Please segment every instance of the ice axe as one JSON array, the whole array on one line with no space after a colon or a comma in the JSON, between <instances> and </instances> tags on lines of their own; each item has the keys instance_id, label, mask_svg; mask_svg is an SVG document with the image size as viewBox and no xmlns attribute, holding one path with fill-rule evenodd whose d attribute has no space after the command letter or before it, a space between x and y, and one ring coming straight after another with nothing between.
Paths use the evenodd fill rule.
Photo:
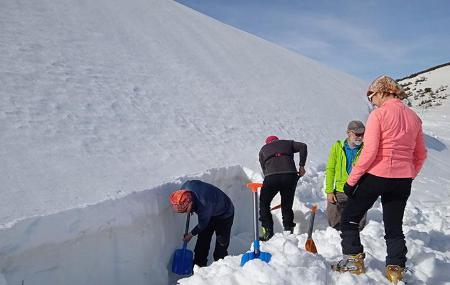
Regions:
<instances>
[{"instance_id":1,"label":"ice axe","mask_svg":"<svg viewBox=\"0 0 450 285\"><path fill-rule=\"evenodd\" d=\"M242 266L250 260L259 259L267 263L270 262L271 254L267 252L260 251L259 235L258 224L258 189L262 187L262 183L249 183L246 185L253 193L253 198L254 220L254 235L253 248L253 252L248 252L243 254L240 265Z\"/></svg>"},{"instance_id":2,"label":"ice axe","mask_svg":"<svg viewBox=\"0 0 450 285\"><path fill-rule=\"evenodd\" d=\"M311 209L311 215L309 227L308 231L308 235L307 240L305 244L305 249L307 252L314 253L314 254L317 253L317 249L315 244L312 238L312 234L313 230L315 215L317 209L317 205L315 204L314 204Z\"/></svg>"}]
</instances>

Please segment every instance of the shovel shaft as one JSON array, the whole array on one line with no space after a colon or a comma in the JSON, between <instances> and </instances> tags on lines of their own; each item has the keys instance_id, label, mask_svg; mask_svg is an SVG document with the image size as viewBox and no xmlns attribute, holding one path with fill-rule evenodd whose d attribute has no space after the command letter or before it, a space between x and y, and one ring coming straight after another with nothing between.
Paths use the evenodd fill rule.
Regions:
<instances>
[{"instance_id":1,"label":"shovel shaft","mask_svg":"<svg viewBox=\"0 0 450 285\"><path fill-rule=\"evenodd\" d=\"M190 218L190 213L187 213L187 215L185 227L185 231L184 233L185 235L188 234L189 230ZM184 241L183 246L183 248L186 248L187 246L187 241Z\"/></svg>"},{"instance_id":2,"label":"shovel shaft","mask_svg":"<svg viewBox=\"0 0 450 285\"><path fill-rule=\"evenodd\" d=\"M258 224L258 195L257 190L262 187L262 183L247 183L247 187L251 189L253 193L253 198L254 220L254 233L253 252L248 252L243 255L241 261L241 266L245 265L249 260L259 259L266 263L270 262L271 254L267 252L261 252L260 249L259 235Z\"/></svg>"},{"instance_id":3,"label":"shovel shaft","mask_svg":"<svg viewBox=\"0 0 450 285\"><path fill-rule=\"evenodd\" d=\"M271 211L281 208L282 206L283 205L279 204L275 206L274 206L270 209Z\"/></svg>"},{"instance_id":4,"label":"shovel shaft","mask_svg":"<svg viewBox=\"0 0 450 285\"><path fill-rule=\"evenodd\" d=\"M253 199L254 217L254 226L253 224L254 230L254 241L258 241L254 243L254 252L255 254L259 254L260 249L259 248L259 239L258 220L258 210L259 212L258 205L258 194L257 192L253 192Z\"/></svg>"},{"instance_id":5,"label":"shovel shaft","mask_svg":"<svg viewBox=\"0 0 450 285\"><path fill-rule=\"evenodd\" d=\"M311 239L312 238L312 234L314 222L315 216L315 211L313 211L311 212L311 216L308 232L308 239Z\"/></svg>"}]
</instances>

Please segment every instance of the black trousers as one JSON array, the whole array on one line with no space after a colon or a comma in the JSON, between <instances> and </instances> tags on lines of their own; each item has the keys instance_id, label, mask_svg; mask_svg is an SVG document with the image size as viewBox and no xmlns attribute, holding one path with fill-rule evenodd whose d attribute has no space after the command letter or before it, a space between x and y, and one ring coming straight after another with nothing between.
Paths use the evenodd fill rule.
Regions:
<instances>
[{"instance_id":1,"label":"black trousers","mask_svg":"<svg viewBox=\"0 0 450 285\"><path fill-rule=\"evenodd\" d=\"M263 227L273 227L273 219L270 210L270 203L279 191L281 196L283 227L294 227L295 223L293 222L294 216L292 208L294 199L295 192L299 176L295 173L288 173L286 174L277 174L266 176L264 179L263 185L260 192L260 197L259 201L260 209L259 213L261 222Z\"/></svg>"},{"instance_id":2,"label":"black trousers","mask_svg":"<svg viewBox=\"0 0 450 285\"><path fill-rule=\"evenodd\" d=\"M380 195L383 209L383 219L385 230L385 238L387 249L386 265L394 265L405 266L407 249L405 242L405 237L402 230L403 218L406 203L410 195L412 180L411 178L388 178L378 177L370 174L366 174L360 179L358 188L355 193L355 196L349 199L345 208L342 214L341 223L341 232L343 254L355 254L363 252L363 247L361 243L358 227L359 222L363 216L373 205Z\"/></svg>"},{"instance_id":3,"label":"black trousers","mask_svg":"<svg viewBox=\"0 0 450 285\"><path fill-rule=\"evenodd\" d=\"M207 265L207 259L209 252L212 236L215 231L216 237L215 249L213 255L214 260L216 261L223 258L228 255L227 251L230 241L231 230L233 222L234 215L230 217L223 219L219 219L215 217L212 217L207 227L202 231L198 234L197 241L194 251L194 264L202 267Z\"/></svg>"}]
</instances>

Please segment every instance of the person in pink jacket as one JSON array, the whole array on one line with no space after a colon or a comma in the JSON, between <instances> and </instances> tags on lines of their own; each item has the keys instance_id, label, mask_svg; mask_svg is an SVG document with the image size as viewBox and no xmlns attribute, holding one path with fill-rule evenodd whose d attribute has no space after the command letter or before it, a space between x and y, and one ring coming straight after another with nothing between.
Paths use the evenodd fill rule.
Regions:
<instances>
[{"instance_id":1,"label":"person in pink jacket","mask_svg":"<svg viewBox=\"0 0 450 285\"><path fill-rule=\"evenodd\" d=\"M425 161L427 152L425 146L421 121L417 114L400 101L407 95L397 82L388 76L381 76L374 80L367 92L368 99L375 107L368 117L364 138L365 145L358 161L351 172L344 187L344 192L350 198L342 214L341 223L341 231L343 259L331 267L334 271L348 272L359 274L364 272L364 251L360 239L358 224L362 217L373 205L380 195L383 208L383 218L385 229L385 238L387 247L386 268L386 275L389 280L394 283L402 279L405 266L407 249L405 243L405 239L402 229L404 210L411 191L412 180L418 175Z\"/></svg>"}]
</instances>

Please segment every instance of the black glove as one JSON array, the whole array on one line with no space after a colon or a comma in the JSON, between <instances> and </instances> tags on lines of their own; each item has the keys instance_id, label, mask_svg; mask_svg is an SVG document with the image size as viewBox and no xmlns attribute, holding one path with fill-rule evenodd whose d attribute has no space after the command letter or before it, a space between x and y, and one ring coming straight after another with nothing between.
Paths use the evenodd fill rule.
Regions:
<instances>
[{"instance_id":1,"label":"black glove","mask_svg":"<svg viewBox=\"0 0 450 285\"><path fill-rule=\"evenodd\" d=\"M352 186L351 186L348 184L346 182L343 188L344 193L350 198L352 198L355 194L358 187L358 185Z\"/></svg>"}]
</instances>

